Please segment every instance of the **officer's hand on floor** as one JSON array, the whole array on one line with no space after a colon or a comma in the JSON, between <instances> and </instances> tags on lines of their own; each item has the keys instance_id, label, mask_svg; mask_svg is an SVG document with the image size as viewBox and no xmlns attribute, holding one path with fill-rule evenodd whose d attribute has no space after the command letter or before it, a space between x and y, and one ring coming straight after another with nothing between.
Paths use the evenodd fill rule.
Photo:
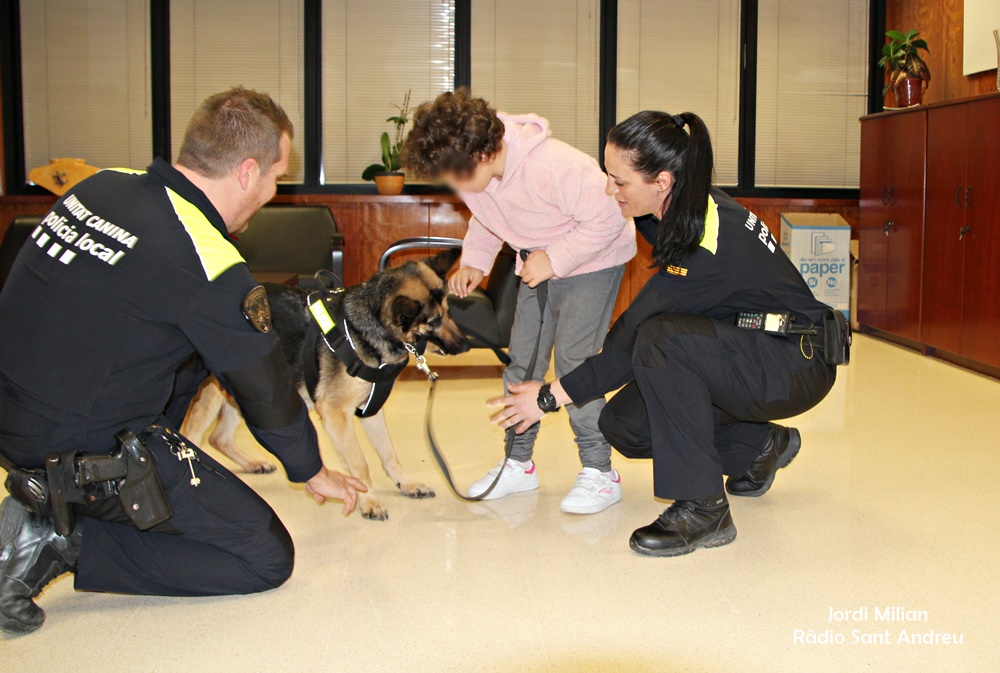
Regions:
<instances>
[{"instance_id":1,"label":"officer's hand on floor","mask_svg":"<svg viewBox=\"0 0 1000 673\"><path fill-rule=\"evenodd\" d=\"M464 298L474 289L478 286L483 279L484 274L481 270L471 267L462 266L451 277L448 282L448 286L451 293L459 297Z\"/></svg>"},{"instance_id":2,"label":"officer's hand on floor","mask_svg":"<svg viewBox=\"0 0 1000 673\"><path fill-rule=\"evenodd\" d=\"M555 273L549 257L545 251L541 250L537 250L530 253L521 270L521 279L532 288L554 277Z\"/></svg>"},{"instance_id":3,"label":"officer's hand on floor","mask_svg":"<svg viewBox=\"0 0 1000 673\"><path fill-rule=\"evenodd\" d=\"M367 486L359 479L323 467L315 476L307 481L305 485L306 491L315 498L317 502L322 504L327 498L344 501L343 515L348 515L354 510L357 500L357 492L367 492Z\"/></svg>"}]
</instances>

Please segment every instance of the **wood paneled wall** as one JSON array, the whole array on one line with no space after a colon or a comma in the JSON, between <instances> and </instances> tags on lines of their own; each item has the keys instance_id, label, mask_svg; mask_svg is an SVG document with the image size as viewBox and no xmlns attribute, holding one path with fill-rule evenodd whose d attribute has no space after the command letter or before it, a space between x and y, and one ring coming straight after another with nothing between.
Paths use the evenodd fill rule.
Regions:
<instances>
[{"instance_id":1,"label":"wood paneled wall","mask_svg":"<svg viewBox=\"0 0 1000 673\"><path fill-rule=\"evenodd\" d=\"M280 195L274 201L278 203L320 204L329 206L345 239L345 283L349 285L360 283L377 269L378 260L384 250L397 241L405 238L427 236L463 238L470 212L456 196L409 196L387 197L367 195ZM833 212L841 214L856 231L858 221L858 202L849 200L784 199L753 199L739 199L743 205L754 212L769 226L776 238L780 237L780 214L790 212ZM638 256L630 262L622 283L616 315L624 309L654 271L649 268L651 258L649 245L640 239ZM0 197L0 237L13 217L25 214L44 214L54 201L54 197L40 196L36 197ZM410 253L408 257L418 257L421 253Z\"/></svg>"},{"instance_id":2,"label":"wood paneled wall","mask_svg":"<svg viewBox=\"0 0 1000 673\"><path fill-rule=\"evenodd\" d=\"M976 96L996 91L996 70L991 70L966 77L962 73L964 26L964 0L887 0L887 28L905 31L914 28L918 29L927 41L930 49L926 59L932 78L925 95L924 102L929 104L954 100ZM896 105L891 91L886 98L886 105Z\"/></svg>"}]
</instances>

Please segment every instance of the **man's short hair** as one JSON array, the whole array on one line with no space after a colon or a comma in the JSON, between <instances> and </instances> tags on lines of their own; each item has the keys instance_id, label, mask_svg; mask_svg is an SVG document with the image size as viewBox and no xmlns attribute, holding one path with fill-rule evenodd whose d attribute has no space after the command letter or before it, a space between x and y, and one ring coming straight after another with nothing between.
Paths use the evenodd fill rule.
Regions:
<instances>
[{"instance_id":1,"label":"man's short hair","mask_svg":"<svg viewBox=\"0 0 1000 673\"><path fill-rule=\"evenodd\" d=\"M292 138L293 126L286 112L268 94L238 86L205 98L188 123L177 161L181 165L211 179L218 179L229 175L246 159L253 158L264 173L281 158L280 138L285 134Z\"/></svg>"},{"instance_id":2,"label":"man's short hair","mask_svg":"<svg viewBox=\"0 0 1000 673\"><path fill-rule=\"evenodd\" d=\"M467 88L460 88L452 92L445 92L432 101L426 102L419 106L413 115L413 126L404 145L402 156L402 163L419 176L434 179L448 172L464 177L472 173L480 163L488 160L497 154L501 148L504 132L504 126L496 111L485 99L473 97Z\"/></svg>"}]
</instances>

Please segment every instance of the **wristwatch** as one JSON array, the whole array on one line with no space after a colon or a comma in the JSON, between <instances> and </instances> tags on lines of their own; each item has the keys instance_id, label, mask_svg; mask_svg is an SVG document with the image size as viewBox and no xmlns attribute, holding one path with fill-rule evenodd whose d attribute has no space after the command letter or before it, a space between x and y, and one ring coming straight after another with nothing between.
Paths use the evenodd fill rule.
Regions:
<instances>
[{"instance_id":1,"label":"wristwatch","mask_svg":"<svg viewBox=\"0 0 1000 673\"><path fill-rule=\"evenodd\" d=\"M539 391L537 401L539 407L543 412L547 413L556 412L559 408L556 399L551 390L550 384L544 384Z\"/></svg>"}]
</instances>

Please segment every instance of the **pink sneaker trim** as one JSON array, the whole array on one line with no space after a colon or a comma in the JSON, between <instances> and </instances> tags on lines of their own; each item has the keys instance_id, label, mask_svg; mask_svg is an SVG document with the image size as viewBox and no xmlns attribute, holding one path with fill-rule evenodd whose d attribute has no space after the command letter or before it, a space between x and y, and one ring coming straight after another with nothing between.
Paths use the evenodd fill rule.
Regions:
<instances>
[{"instance_id":1,"label":"pink sneaker trim","mask_svg":"<svg viewBox=\"0 0 1000 673\"><path fill-rule=\"evenodd\" d=\"M525 474L534 474L536 468L536 464L535 466L534 462L529 470L525 470Z\"/></svg>"}]
</instances>

